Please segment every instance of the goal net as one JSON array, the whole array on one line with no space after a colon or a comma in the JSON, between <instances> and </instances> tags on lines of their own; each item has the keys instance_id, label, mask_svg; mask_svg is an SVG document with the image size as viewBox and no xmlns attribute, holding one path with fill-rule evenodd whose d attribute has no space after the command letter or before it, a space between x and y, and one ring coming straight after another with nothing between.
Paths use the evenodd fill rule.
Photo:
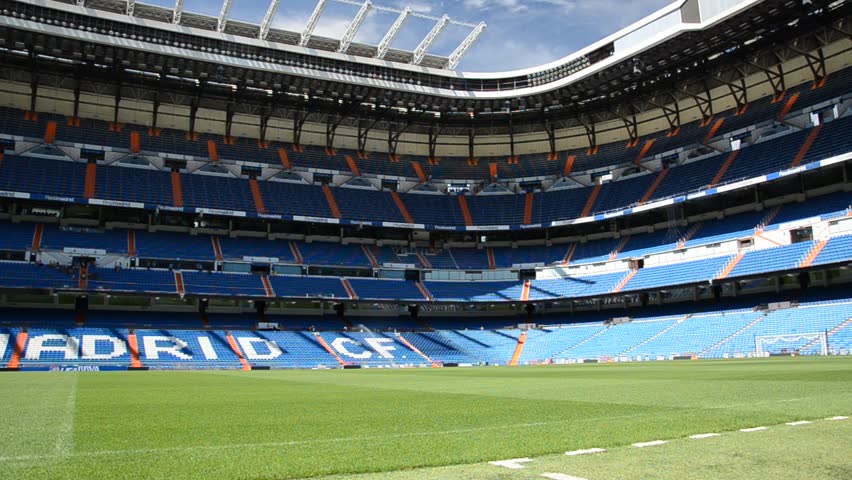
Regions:
<instances>
[{"instance_id":1,"label":"goal net","mask_svg":"<svg viewBox=\"0 0 852 480\"><path fill-rule=\"evenodd\" d=\"M827 336L825 332L815 332L813 333L804 333L794 334L761 336L755 337L757 356L788 355L828 355Z\"/></svg>"}]
</instances>

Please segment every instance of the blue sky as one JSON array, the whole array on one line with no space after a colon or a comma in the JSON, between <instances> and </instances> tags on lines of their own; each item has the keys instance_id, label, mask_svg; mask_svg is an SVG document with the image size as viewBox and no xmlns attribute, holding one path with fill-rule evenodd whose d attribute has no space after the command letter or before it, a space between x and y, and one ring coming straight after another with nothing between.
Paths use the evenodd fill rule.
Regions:
<instances>
[{"instance_id":1,"label":"blue sky","mask_svg":"<svg viewBox=\"0 0 852 480\"><path fill-rule=\"evenodd\" d=\"M471 23L486 22L489 27L458 68L464 71L500 71L534 66L558 59L590 44L648 15L672 2L674 0L373 0L374 4L398 8L410 6L417 11L436 16L446 13L456 19ZM282 0L273 26L300 32L316 4L315 0ZM358 7L339 3L331 0L320 21L316 34L339 39ZM377 44L397 17L393 14L373 10L359 32L356 41ZM433 25L429 20L411 17L392 47L413 50ZM260 23L268 7L268 0L234 0L230 18ZM450 25L433 46L432 53L447 55L467 36L469 29ZM185 10L217 16L222 3L216 0L185 0ZM174 0L146 0L156 5L173 6Z\"/></svg>"}]
</instances>

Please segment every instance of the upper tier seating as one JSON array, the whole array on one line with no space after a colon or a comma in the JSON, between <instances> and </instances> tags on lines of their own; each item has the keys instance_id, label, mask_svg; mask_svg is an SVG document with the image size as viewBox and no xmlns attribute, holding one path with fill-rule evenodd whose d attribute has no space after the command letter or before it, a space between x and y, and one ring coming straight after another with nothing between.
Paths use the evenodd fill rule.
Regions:
<instances>
[{"instance_id":1,"label":"upper tier seating","mask_svg":"<svg viewBox=\"0 0 852 480\"><path fill-rule=\"evenodd\" d=\"M187 133L163 128L158 136L150 136L147 128L128 124L113 132L106 121L82 119L78 128L67 125L63 116L41 113L36 121L25 121L23 111L0 107L0 134L42 139L47 122L57 122L56 142L60 144L103 146L129 150L131 133L139 133L142 152L160 155L187 155L206 160L209 141L216 145L219 159L260 161L276 166L281 164L279 149L285 152L291 164L298 167L350 172L347 156L352 158L361 172L380 175L395 174L416 178L411 162L416 162L430 177L489 178L490 163L496 164L501 179L546 175L562 175L568 155L574 157L573 173L609 165L626 165L680 148L697 146L713 128L717 136L752 125L774 121L787 101L771 102L769 96L752 101L745 114L738 115L732 110L717 113L709 124L702 127L695 122L684 125L676 136L661 131L642 137L636 145L628 147L623 141L600 146L598 153L590 156L585 149L559 153L557 162L542 154L523 155L517 165L502 158L480 159L479 165L468 165L465 158L444 158L432 166L427 158L406 156L393 163L386 154L372 154L365 160L355 152L344 150L328 153L323 148L307 146L298 152L291 146L273 142L268 148L260 148L254 140L239 138L227 145L219 135L198 134L198 140L187 140ZM174 187L169 173L135 165L122 166L98 164L93 195L100 200L131 201L150 205L198 207L255 213L259 209L246 178L235 178L224 166L217 169L222 175L180 173L180 186ZM532 224L545 223L632 206L644 198L650 201L708 187L728 157L727 152L675 167L658 183L658 172L642 172L602 186L594 199L591 188L578 187L533 194ZM7 154L0 167L0 189L81 199L85 193L86 166L78 162L50 160ZM743 148L719 179L723 183L789 168L814 129L806 129ZM319 186L273 180L258 181L265 214L331 218L334 214ZM404 216L388 192L348 188L331 188L342 217L347 220L405 222ZM525 195L478 195L466 195L473 225L517 225L525 222ZM458 198L453 196L404 193L399 195L415 223L443 226L462 226L466 224ZM798 160L801 164L847 152L852 115L822 125L811 148ZM796 110L847 94L852 86L850 68L831 75L826 86L813 91L808 83L788 90L786 100L796 96ZM50 148L43 148L35 153L49 154ZM55 147L52 153L62 155Z\"/></svg>"},{"instance_id":2,"label":"upper tier seating","mask_svg":"<svg viewBox=\"0 0 852 480\"><path fill-rule=\"evenodd\" d=\"M718 154L709 158L673 168L652 193L649 189L651 183L656 183L657 173L637 175L602 185L598 194L592 195L596 189L578 187L534 193L532 222L536 224L579 217L636 204L649 191L648 200L659 199L709 185L727 154ZM79 198L83 196L86 168L82 163L7 155L0 167L0 190ZM171 177L166 173L135 168L100 165L94 191L95 198L136 202L171 207L175 202ZM258 209L248 179L223 176L181 173L179 177L183 206L255 213ZM722 177L722 182L755 176L789 167L812 130L804 130L743 148ZM296 216L331 218L334 214L321 187L313 185L269 180L258 182L260 196L263 201L263 213ZM389 192L338 187L330 189L343 219L360 221L405 222L405 218ZM400 196L407 211L415 222L431 225L462 226L466 223L459 197L454 196L403 192ZM523 223L526 195L480 195L464 195L474 225L517 225ZM852 127L852 115L825 123L801 164L847 152L849 140L845 133Z\"/></svg>"},{"instance_id":3,"label":"upper tier seating","mask_svg":"<svg viewBox=\"0 0 852 480\"><path fill-rule=\"evenodd\" d=\"M292 166L299 167L348 172L347 155L353 159L362 173L417 178L412 162L417 162L426 176L434 178L483 179L490 177L490 163L496 163L499 178L516 178L546 175L560 175L569 156L574 157L574 172L603 166L633 163L640 157L640 152L645 152L644 159L682 147L695 145L703 141L711 128L715 128L718 136L776 117L794 94L798 98L794 105L796 109L839 97L850 92L851 76L848 69L830 74L826 86L813 90L810 82L790 88L782 101L772 103L769 96L753 100L744 114L737 115L734 109L716 113L710 123L701 128L697 121L682 125L677 135L670 136L664 131L642 136L635 146L627 147L625 141L601 145L596 155L589 155L584 147L557 154L557 160L549 160L546 154L521 155L517 164L507 162L506 157L480 158L477 165L468 165L467 158L441 158L434 166L424 157L403 155L398 162L391 162L385 153L370 153L367 159L361 159L355 151L340 149L330 155L321 147L303 146L301 153L288 144L270 141L268 148L260 148L256 139L234 138L233 144L225 143L221 135L197 133L197 140L187 140L186 132L162 128L157 136L150 136L148 127L124 124L120 131L111 131L107 121L82 118L79 127L69 127L63 116L40 112L37 122L25 121L23 111L6 108L0 109L0 132L30 138L42 138L48 121L57 122L57 143L103 145L118 149L129 150L131 146L130 135L135 132L139 135L141 152L209 158L208 142L214 142L219 159L242 160L280 165L279 150L284 150Z\"/></svg>"}]
</instances>

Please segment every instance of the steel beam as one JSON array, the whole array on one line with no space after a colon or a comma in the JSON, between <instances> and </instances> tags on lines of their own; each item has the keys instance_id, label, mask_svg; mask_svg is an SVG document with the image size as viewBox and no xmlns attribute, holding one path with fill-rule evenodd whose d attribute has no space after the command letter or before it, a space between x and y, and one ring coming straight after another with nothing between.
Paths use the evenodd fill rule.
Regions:
<instances>
[{"instance_id":1,"label":"steel beam","mask_svg":"<svg viewBox=\"0 0 852 480\"><path fill-rule=\"evenodd\" d=\"M367 126L363 119L359 119L357 127L358 127L358 151L362 154L366 154L366 145L368 138L368 134L378 122L378 119L371 120Z\"/></svg>"},{"instance_id":2,"label":"steel beam","mask_svg":"<svg viewBox=\"0 0 852 480\"><path fill-rule=\"evenodd\" d=\"M184 6L184 0L176 0L173 15L172 23L178 25L176 24L180 24Z\"/></svg>"},{"instance_id":3,"label":"steel beam","mask_svg":"<svg viewBox=\"0 0 852 480\"><path fill-rule=\"evenodd\" d=\"M556 155L556 127L550 119L546 119L544 124L544 128L547 135L551 155Z\"/></svg>"},{"instance_id":4,"label":"steel beam","mask_svg":"<svg viewBox=\"0 0 852 480\"><path fill-rule=\"evenodd\" d=\"M219 16L218 15L217 30L219 32L224 32L227 22L228 17L231 9L233 0L224 0L222 6Z\"/></svg>"},{"instance_id":5,"label":"steel beam","mask_svg":"<svg viewBox=\"0 0 852 480\"><path fill-rule=\"evenodd\" d=\"M262 107L259 118L259 144L263 146L266 142L266 138L268 127L269 121L275 109L271 106L266 107Z\"/></svg>"},{"instance_id":6,"label":"steel beam","mask_svg":"<svg viewBox=\"0 0 852 480\"><path fill-rule=\"evenodd\" d=\"M307 46L322 14L329 0L319 0L304 30L301 35L300 42L300 46Z\"/></svg>"},{"instance_id":7,"label":"steel beam","mask_svg":"<svg viewBox=\"0 0 852 480\"><path fill-rule=\"evenodd\" d=\"M413 59L411 63L417 65L421 64L430 47L450 22L449 16L445 14L437 22L432 29L422 41L415 50Z\"/></svg>"},{"instance_id":8,"label":"steel beam","mask_svg":"<svg viewBox=\"0 0 852 480\"><path fill-rule=\"evenodd\" d=\"M450 56L447 67L448 69L453 70L457 67L461 59L486 29L486 22L480 22L454 51Z\"/></svg>"},{"instance_id":9,"label":"steel beam","mask_svg":"<svg viewBox=\"0 0 852 480\"><path fill-rule=\"evenodd\" d=\"M334 149L334 143L337 130L340 125L345 117L342 115L335 116L329 115L326 120L326 148L330 149Z\"/></svg>"},{"instance_id":10,"label":"steel beam","mask_svg":"<svg viewBox=\"0 0 852 480\"><path fill-rule=\"evenodd\" d=\"M301 136L304 125L308 118L309 114L301 110L296 110L294 114L293 133L293 145L297 146L301 146Z\"/></svg>"},{"instance_id":11,"label":"steel beam","mask_svg":"<svg viewBox=\"0 0 852 480\"><path fill-rule=\"evenodd\" d=\"M359 29L365 20L373 5L370 0L366 0L362 5L355 17L349 25L342 38L341 39L338 51L341 53L346 53L346 52L353 41Z\"/></svg>"},{"instance_id":12,"label":"steel beam","mask_svg":"<svg viewBox=\"0 0 852 480\"><path fill-rule=\"evenodd\" d=\"M433 125L429 129L428 136L429 158L430 160L434 160L436 157L437 143L441 130L440 126Z\"/></svg>"},{"instance_id":13,"label":"steel beam","mask_svg":"<svg viewBox=\"0 0 852 480\"><path fill-rule=\"evenodd\" d=\"M376 59L383 59L389 50L391 44L401 29L405 21L412 12L411 7L406 7L400 14L395 22L380 42L377 48Z\"/></svg>"},{"instance_id":14,"label":"steel beam","mask_svg":"<svg viewBox=\"0 0 852 480\"><path fill-rule=\"evenodd\" d=\"M134 15L135 5L135 0L127 0L126 5L126 13L129 17Z\"/></svg>"},{"instance_id":15,"label":"steel beam","mask_svg":"<svg viewBox=\"0 0 852 480\"><path fill-rule=\"evenodd\" d=\"M280 4L280 0L271 0L268 8L264 18L262 22L259 34L259 40L266 40L273 21L278 9Z\"/></svg>"}]
</instances>

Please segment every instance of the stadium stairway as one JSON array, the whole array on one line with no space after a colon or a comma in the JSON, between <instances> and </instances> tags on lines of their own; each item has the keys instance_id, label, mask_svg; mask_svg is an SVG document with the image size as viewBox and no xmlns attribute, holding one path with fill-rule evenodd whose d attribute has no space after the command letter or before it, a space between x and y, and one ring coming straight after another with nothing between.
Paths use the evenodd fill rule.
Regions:
<instances>
[{"instance_id":1,"label":"stadium stairway","mask_svg":"<svg viewBox=\"0 0 852 480\"><path fill-rule=\"evenodd\" d=\"M433 368L437 368L438 364L427 355L420 350L399 333L396 333L395 336L396 340L401 343L409 349L420 356L425 360L431 364Z\"/></svg>"},{"instance_id":2,"label":"stadium stairway","mask_svg":"<svg viewBox=\"0 0 852 480\"><path fill-rule=\"evenodd\" d=\"M251 178L249 181L253 199L256 211L260 214L265 214L266 210L261 191L258 182L256 178Z\"/></svg>"},{"instance_id":3,"label":"stadium stairway","mask_svg":"<svg viewBox=\"0 0 852 480\"><path fill-rule=\"evenodd\" d=\"M834 327L830 330L826 332L826 336L827 340L841 332L852 324L852 317L845 319L841 324ZM815 339L801 348L802 351L806 351L815 346L821 339Z\"/></svg>"},{"instance_id":4,"label":"stadium stairway","mask_svg":"<svg viewBox=\"0 0 852 480\"><path fill-rule=\"evenodd\" d=\"M86 167L86 171L84 193L84 198L91 199L95 197L97 178L97 162L93 161L89 161Z\"/></svg>"},{"instance_id":5,"label":"stadium stairway","mask_svg":"<svg viewBox=\"0 0 852 480\"><path fill-rule=\"evenodd\" d=\"M721 280L727 278L730 273L735 269L737 265L743 258L747 252L745 251L741 251L730 260L716 277L717 280Z\"/></svg>"},{"instance_id":6,"label":"stadium stairway","mask_svg":"<svg viewBox=\"0 0 852 480\"><path fill-rule=\"evenodd\" d=\"M333 217L337 219L341 219L342 215L332 191L328 185L324 184L322 187L322 189Z\"/></svg>"},{"instance_id":7,"label":"stadium stairway","mask_svg":"<svg viewBox=\"0 0 852 480\"><path fill-rule=\"evenodd\" d=\"M517 345L511 359L508 364L510 366L517 366L520 358L523 352L525 343L526 343L528 332L526 331L522 331L518 339Z\"/></svg>"},{"instance_id":8,"label":"stadium stairway","mask_svg":"<svg viewBox=\"0 0 852 480\"><path fill-rule=\"evenodd\" d=\"M473 220L467 201L466 197L463 195L458 195L458 200L459 206L463 216L466 226L473 226L474 224Z\"/></svg>"},{"instance_id":9,"label":"stadium stairway","mask_svg":"<svg viewBox=\"0 0 852 480\"><path fill-rule=\"evenodd\" d=\"M143 364L141 363L137 336L134 330L129 330L127 337L128 349L130 354L131 360L131 368L137 369L143 367Z\"/></svg>"},{"instance_id":10,"label":"stadium stairway","mask_svg":"<svg viewBox=\"0 0 852 480\"><path fill-rule=\"evenodd\" d=\"M699 353L699 357L702 357L712 351L722 346L728 342L742 334L756 325L766 318L769 315L764 313L730 335L717 342Z\"/></svg>"},{"instance_id":11,"label":"stadium stairway","mask_svg":"<svg viewBox=\"0 0 852 480\"><path fill-rule=\"evenodd\" d=\"M183 207L184 203L182 183L181 177L179 172L173 171L171 174L172 196L174 207Z\"/></svg>"},{"instance_id":12,"label":"stadium stairway","mask_svg":"<svg viewBox=\"0 0 852 480\"><path fill-rule=\"evenodd\" d=\"M21 329L16 335L12 353L6 368L12 369L16 369L20 367L21 358L23 357L26 346L27 345L28 333L26 329Z\"/></svg>"},{"instance_id":13,"label":"stadium stairway","mask_svg":"<svg viewBox=\"0 0 852 480\"><path fill-rule=\"evenodd\" d=\"M598 197L602 187L602 184L596 184L592 190L586 202L580 215L581 218L588 217Z\"/></svg>"},{"instance_id":14,"label":"stadium stairway","mask_svg":"<svg viewBox=\"0 0 852 480\"><path fill-rule=\"evenodd\" d=\"M800 165L802 161L806 156L810 149L813 145L822 129L822 124L812 128L809 134L804 143L793 160L789 168L794 168Z\"/></svg>"},{"instance_id":15,"label":"stadium stairway","mask_svg":"<svg viewBox=\"0 0 852 480\"><path fill-rule=\"evenodd\" d=\"M535 195L529 191L525 196L524 217L523 223L526 225L530 225L533 223L534 201Z\"/></svg>"},{"instance_id":16,"label":"stadium stairway","mask_svg":"<svg viewBox=\"0 0 852 480\"><path fill-rule=\"evenodd\" d=\"M823 250L828 243L830 239L826 238L814 243L813 247L807 254L800 264L798 268L806 268L811 266Z\"/></svg>"},{"instance_id":17,"label":"stadium stairway","mask_svg":"<svg viewBox=\"0 0 852 480\"><path fill-rule=\"evenodd\" d=\"M594 333L586 337L580 341L560 351L553 356L553 358L559 358L564 357L573 350L582 346L592 341L599 336L605 334L609 328L601 324L601 329Z\"/></svg>"},{"instance_id":18,"label":"stadium stairway","mask_svg":"<svg viewBox=\"0 0 852 480\"><path fill-rule=\"evenodd\" d=\"M405 219L406 223L413 224L415 223L407 208L397 192L395 191L391 191L390 194L401 215Z\"/></svg>"},{"instance_id":19,"label":"stadium stairway","mask_svg":"<svg viewBox=\"0 0 852 480\"><path fill-rule=\"evenodd\" d=\"M792 109L799 97L799 92L795 92L789 96L784 106L778 114L777 116L777 120L782 121L785 119Z\"/></svg>"},{"instance_id":20,"label":"stadium stairway","mask_svg":"<svg viewBox=\"0 0 852 480\"><path fill-rule=\"evenodd\" d=\"M708 186L710 189L718 185L738 156L739 150L732 151L727 157L725 161L724 161Z\"/></svg>"},{"instance_id":21,"label":"stadium stairway","mask_svg":"<svg viewBox=\"0 0 852 480\"><path fill-rule=\"evenodd\" d=\"M661 337L665 336L668 332L677 327L692 317L692 314L688 314L650 337L645 339L639 343L619 353L618 356L625 355Z\"/></svg>"},{"instance_id":22,"label":"stadium stairway","mask_svg":"<svg viewBox=\"0 0 852 480\"><path fill-rule=\"evenodd\" d=\"M39 223L35 225L32 242L31 248L33 252L38 252L41 250L42 238L43 240L44 225Z\"/></svg>"},{"instance_id":23,"label":"stadium stairway","mask_svg":"<svg viewBox=\"0 0 852 480\"><path fill-rule=\"evenodd\" d=\"M639 206L645 204L652 196L662 182L664 181L670 170L669 168L664 168L658 175L654 181L638 202Z\"/></svg>"},{"instance_id":24,"label":"stadium stairway","mask_svg":"<svg viewBox=\"0 0 852 480\"><path fill-rule=\"evenodd\" d=\"M251 367L245 358L237 343L229 330L226 334L228 343L234 353L238 358L241 365L243 371L250 371Z\"/></svg>"},{"instance_id":25,"label":"stadium stairway","mask_svg":"<svg viewBox=\"0 0 852 480\"><path fill-rule=\"evenodd\" d=\"M613 293L617 293L621 292L636 275L638 272L638 270L631 270L617 286L613 289Z\"/></svg>"},{"instance_id":26,"label":"stadium stairway","mask_svg":"<svg viewBox=\"0 0 852 480\"><path fill-rule=\"evenodd\" d=\"M434 299L432 295L423 283L417 280L416 284L417 288L418 288L425 299L430 302L434 301Z\"/></svg>"}]
</instances>

